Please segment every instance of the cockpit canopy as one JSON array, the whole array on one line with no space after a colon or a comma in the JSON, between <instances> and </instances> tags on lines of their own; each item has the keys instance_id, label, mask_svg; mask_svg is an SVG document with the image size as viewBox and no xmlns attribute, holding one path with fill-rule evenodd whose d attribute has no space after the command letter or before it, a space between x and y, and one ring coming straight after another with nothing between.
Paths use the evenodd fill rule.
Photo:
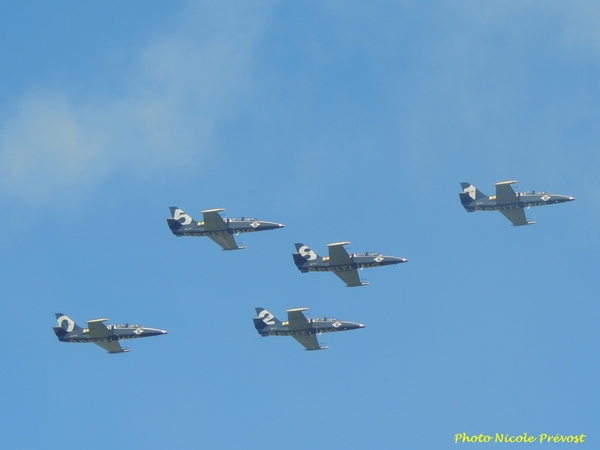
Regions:
<instances>
[{"instance_id":1,"label":"cockpit canopy","mask_svg":"<svg viewBox=\"0 0 600 450\"><path fill-rule=\"evenodd\" d=\"M243 217L242 215L241 219L231 218L228 219L231 221L255 221L258 220L252 217Z\"/></svg>"},{"instance_id":2,"label":"cockpit canopy","mask_svg":"<svg viewBox=\"0 0 600 450\"><path fill-rule=\"evenodd\" d=\"M326 317L324 318L317 318L311 319L311 321L316 322L333 321L337 321L339 320L335 318L331 318L327 319Z\"/></svg>"},{"instance_id":3,"label":"cockpit canopy","mask_svg":"<svg viewBox=\"0 0 600 450\"><path fill-rule=\"evenodd\" d=\"M547 195L547 192L543 191L524 191L526 192L522 192L519 194L526 195L530 195L528 194L535 195Z\"/></svg>"},{"instance_id":4,"label":"cockpit canopy","mask_svg":"<svg viewBox=\"0 0 600 450\"><path fill-rule=\"evenodd\" d=\"M362 253L354 253L354 256L377 256L381 255L377 252L366 252Z\"/></svg>"}]
</instances>

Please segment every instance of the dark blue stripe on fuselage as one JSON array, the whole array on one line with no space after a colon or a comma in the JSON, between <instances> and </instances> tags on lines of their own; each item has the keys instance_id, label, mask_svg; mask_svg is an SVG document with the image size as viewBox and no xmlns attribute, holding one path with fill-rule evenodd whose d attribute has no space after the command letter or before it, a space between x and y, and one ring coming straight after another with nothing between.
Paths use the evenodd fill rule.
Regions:
<instances>
[{"instance_id":1,"label":"dark blue stripe on fuselage","mask_svg":"<svg viewBox=\"0 0 600 450\"><path fill-rule=\"evenodd\" d=\"M179 235L186 236L221 236L232 235L237 233L241 233L254 232L258 230L251 227L249 228L237 229L233 230L231 229L215 231L206 231L196 228L181 229L174 233Z\"/></svg>"},{"instance_id":2,"label":"dark blue stripe on fuselage","mask_svg":"<svg viewBox=\"0 0 600 450\"><path fill-rule=\"evenodd\" d=\"M318 272L339 271L349 271L364 268L369 268L383 266L393 264L395 263L392 261L386 262L385 260L380 262L375 262L353 263L345 265L339 265L333 266L326 263L318 263L314 264L306 263L301 266L297 266L301 269L308 271Z\"/></svg>"},{"instance_id":3,"label":"dark blue stripe on fuselage","mask_svg":"<svg viewBox=\"0 0 600 450\"><path fill-rule=\"evenodd\" d=\"M317 329L313 328L306 330L293 331L277 330L271 330L267 331L263 330L259 331L260 335L279 336L307 336L314 335L318 333L332 332L344 330L342 327L338 328L332 327L322 328Z\"/></svg>"},{"instance_id":4,"label":"dark blue stripe on fuselage","mask_svg":"<svg viewBox=\"0 0 600 450\"><path fill-rule=\"evenodd\" d=\"M559 201L553 201L555 202L547 201L535 201L529 202L521 202L510 204L495 205L489 204L483 204L472 207L474 211L505 211L523 209L528 207L541 206L546 206L544 205L559 203Z\"/></svg>"}]
</instances>

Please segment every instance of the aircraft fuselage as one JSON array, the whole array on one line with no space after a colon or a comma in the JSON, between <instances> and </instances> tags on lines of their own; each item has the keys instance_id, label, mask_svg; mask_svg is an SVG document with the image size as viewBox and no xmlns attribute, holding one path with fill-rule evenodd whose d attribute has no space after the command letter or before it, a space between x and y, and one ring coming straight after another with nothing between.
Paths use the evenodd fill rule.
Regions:
<instances>
[{"instance_id":1,"label":"aircraft fuselage","mask_svg":"<svg viewBox=\"0 0 600 450\"><path fill-rule=\"evenodd\" d=\"M202 222L198 222L187 225L181 225L176 219L168 219L170 225L172 220L175 226L170 227L173 233L177 236L221 236L260 231L272 230L284 227L283 225L275 222L259 221L255 219L251 219L247 220L225 219L228 228L224 230L210 231L206 230Z\"/></svg>"},{"instance_id":2,"label":"aircraft fuselage","mask_svg":"<svg viewBox=\"0 0 600 450\"><path fill-rule=\"evenodd\" d=\"M111 331L112 336L104 338L91 338L89 335L89 330L84 328L81 332L74 331L60 336L62 328L60 327L54 327L55 331L59 340L63 342L90 343L105 341L114 341L144 337L158 336L159 335L167 334L166 330L142 327L137 325L107 325L107 328Z\"/></svg>"},{"instance_id":3,"label":"aircraft fuselage","mask_svg":"<svg viewBox=\"0 0 600 450\"><path fill-rule=\"evenodd\" d=\"M306 260L296 253L294 257L299 270L304 273L309 272L334 272L349 271L359 269L391 265L407 262L407 259L403 258L376 254L369 255L368 253L364 254L350 254L351 264L334 265L330 264L328 257L314 260Z\"/></svg>"},{"instance_id":4,"label":"aircraft fuselage","mask_svg":"<svg viewBox=\"0 0 600 450\"><path fill-rule=\"evenodd\" d=\"M495 196L489 196L485 198L478 199L464 205L465 209L469 212L480 211L503 211L521 209L537 206L542 206L566 202L574 200L574 198L569 196L555 194L539 193L524 192L522 193L516 193L518 201L511 203L498 203Z\"/></svg>"},{"instance_id":5,"label":"aircraft fuselage","mask_svg":"<svg viewBox=\"0 0 600 450\"><path fill-rule=\"evenodd\" d=\"M275 325L267 326L261 329L259 332L263 337L270 336L305 336L324 333L350 330L364 328L364 324L337 320L339 319L309 319L310 328L301 330L290 330L287 322L283 322L281 326ZM261 322L261 319L255 319L255 321Z\"/></svg>"}]
</instances>

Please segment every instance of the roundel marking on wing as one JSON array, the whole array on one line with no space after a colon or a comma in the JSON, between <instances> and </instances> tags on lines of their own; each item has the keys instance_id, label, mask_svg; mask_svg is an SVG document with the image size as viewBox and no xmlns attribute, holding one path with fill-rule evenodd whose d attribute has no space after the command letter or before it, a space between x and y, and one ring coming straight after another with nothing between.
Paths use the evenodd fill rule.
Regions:
<instances>
[{"instance_id":1,"label":"roundel marking on wing","mask_svg":"<svg viewBox=\"0 0 600 450\"><path fill-rule=\"evenodd\" d=\"M313 260L317 258L317 254L307 246L304 245L298 249L298 253L306 259L309 260Z\"/></svg>"},{"instance_id":2,"label":"roundel marking on wing","mask_svg":"<svg viewBox=\"0 0 600 450\"><path fill-rule=\"evenodd\" d=\"M59 326L64 329L68 332L72 332L74 328L74 321L64 314L63 316L60 316L57 320ZM64 321L65 322L67 322L65 327Z\"/></svg>"}]
</instances>

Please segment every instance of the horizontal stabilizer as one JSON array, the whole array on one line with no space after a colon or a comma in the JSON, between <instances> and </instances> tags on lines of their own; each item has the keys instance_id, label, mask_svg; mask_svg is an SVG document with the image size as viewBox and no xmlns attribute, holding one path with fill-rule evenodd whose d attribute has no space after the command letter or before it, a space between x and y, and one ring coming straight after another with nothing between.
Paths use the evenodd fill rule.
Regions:
<instances>
[{"instance_id":1,"label":"horizontal stabilizer","mask_svg":"<svg viewBox=\"0 0 600 450\"><path fill-rule=\"evenodd\" d=\"M179 220L174 219L172 218L168 218L167 221L169 228L173 231L175 231L180 230L178 229L182 227L182 225Z\"/></svg>"},{"instance_id":2,"label":"horizontal stabilizer","mask_svg":"<svg viewBox=\"0 0 600 450\"><path fill-rule=\"evenodd\" d=\"M67 332L68 331L61 327L56 326L52 328L58 338L64 337L64 336L69 333Z\"/></svg>"}]
</instances>

